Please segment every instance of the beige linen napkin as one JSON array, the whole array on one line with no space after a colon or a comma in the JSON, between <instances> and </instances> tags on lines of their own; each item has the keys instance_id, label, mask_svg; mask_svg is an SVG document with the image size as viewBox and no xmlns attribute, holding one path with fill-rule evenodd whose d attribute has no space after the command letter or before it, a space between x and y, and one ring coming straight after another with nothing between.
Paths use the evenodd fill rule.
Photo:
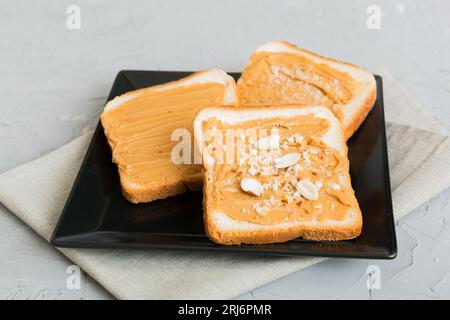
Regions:
<instances>
[{"instance_id":1,"label":"beige linen napkin","mask_svg":"<svg viewBox=\"0 0 450 320\"><path fill-rule=\"evenodd\" d=\"M208 252L149 250L71 249L60 249L64 254L118 298L129 299L224 299L233 297L288 274L322 261L322 258L300 257L278 257L246 256L230 254L212 254ZM448 168L450 157L450 139L438 125L408 96L403 91L388 73L384 72L385 108L388 122L387 131L391 177L395 215L397 219L450 186L450 172ZM0 175L0 201L15 214L44 238L49 239L60 214L79 168L91 136L87 134L41 158L11 170Z\"/></svg>"}]
</instances>

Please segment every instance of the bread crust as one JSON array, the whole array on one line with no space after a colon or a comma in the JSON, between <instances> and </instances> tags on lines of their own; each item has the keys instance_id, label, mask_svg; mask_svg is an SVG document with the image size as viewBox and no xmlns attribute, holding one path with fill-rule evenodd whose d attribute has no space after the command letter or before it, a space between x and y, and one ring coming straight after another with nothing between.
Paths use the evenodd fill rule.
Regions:
<instances>
[{"instance_id":1,"label":"bread crust","mask_svg":"<svg viewBox=\"0 0 450 320\"><path fill-rule=\"evenodd\" d=\"M334 241L354 239L360 235L362 228L362 218L359 213L357 216L358 221L352 225L334 226L297 226L269 229L271 230L228 231L221 231L214 222L211 214L204 213L205 226L205 230L209 238L214 242L219 244L228 245L255 244L280 243L299 238L306 240L321 241Z\"/></svg>"},{"instance_id":2,"label":"bread crust","mask_svg":"<svg viewBox=\"0 0 450 320\"><path fill-rule=\"evenodd\" d=\"M291 48L291 49L303 52L317 57L318 58L324 59L327 60L352 67L359 68L357 69L362 69L362 68L354 64L347 62L342 61L332 58L323 56L319 54L315 53L303 48L299 47L298 47L295 45L286 41L282 41L279 43L281 43Z\"/></svg>"},{"instance_id":3,"label":"bread crust","mask_svg":"<svg viewBox=\"0 0 450 320\"><path fill-rule=\"evenodd\" d=\"M180 79L171 81L157 85L145 88L138 89L124 93L107 102L103 112L107 112L111 103L115 100L119 98L125 98L137 96L150 90L153 91L157 91L177 84L178 83L187 82L196 78L200 77L205 74L211 71L220 70L218 69L213 69L209 70L201 70ZM237 95L237 93L232 101L228 102L227 105L234 106L238 106L239 102ZM236 82L234 79L228 84L232 87L228 89L230 89L236 93L236 87ZM224 72L228 77L229 75ZM117 107L121 105L119 104Z\"/></svg>"},{"instance_id":4,"label":"bread crust","mask_svg":"<svg viewBox=\"0 0 450 320\"><path fill-rule=\"evenodd\" d=\"M138 203L149 202L156 200L163 199L191 191L198 191L202 189L203 181L200 172L199 175L192 176L190 180L169 182L159 185L151 185L139 186L139 188L133 187L126 177L120 174L121 187L124 197L129 201L136 204Z\"/></svg>"},{"instance_id":5,"label":"bread crust","mask_svg":"<svg viewBox=\"0 0 450 320\"><path fill-rule=\"evenodd\" d=\"M354 113L350 121L343 127L344 133L346 140L347 140L356 132L367 116L373 107L377 97L377 93L376 88L372 90L366 98L358 110L358 112Z\"/></svg>"}]
</instances>

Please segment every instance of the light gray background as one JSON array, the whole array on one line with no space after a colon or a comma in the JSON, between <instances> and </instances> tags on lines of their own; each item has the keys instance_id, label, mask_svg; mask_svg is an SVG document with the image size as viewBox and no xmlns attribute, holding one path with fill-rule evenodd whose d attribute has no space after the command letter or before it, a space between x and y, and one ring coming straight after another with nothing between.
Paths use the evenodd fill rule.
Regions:
<instances>
[{"instance_id":1,"label":"light gray background","mask_svg":"<svg viewBox=\"0 0 450 320\"><path fill-rule=\"evenodd\" d=\"M240 70L254 48L270 40L287 40L316 52L352 62L373 70L386 65L396 77L439 122L445 129L450 130L450 22L450 2L446 1L246 1L49 1L1 1L0 28L0 172L41 156L71 140L95 125L116 73L122 69L173 70L194 70L217 67L230 71ZM283 299L306 298L431 298L450 298L450 189L400 220L397 226L399 256L393 261L329 260L254 290L238 298L269 298ZM66 289L66 267L72 263L42 240L5 208L0 205L0 299L105 299L112 298L90 278L83 277L82 290ZM366 267L372 264L381 266L382 289L370 292L366 287ZM372 4L379 5L382 11L381 30L369 30L366 26L366 8ZM67 8L71 3L81 7L81 30L69 30L66 26Z\"/></svg>"}]
</instances>

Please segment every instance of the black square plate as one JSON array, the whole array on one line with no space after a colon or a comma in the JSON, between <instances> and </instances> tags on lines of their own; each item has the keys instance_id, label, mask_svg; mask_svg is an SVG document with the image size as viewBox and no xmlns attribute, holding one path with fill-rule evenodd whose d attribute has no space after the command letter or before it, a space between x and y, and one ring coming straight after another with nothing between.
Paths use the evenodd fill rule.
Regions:
<instances>
[{"instance_id":1,"label":"black square plate","mask_svg":"<svg viewBox=\"0 0 450 320\"><path fill-rule=\"evenodd\" d=\"M363 232L358 238L346 241L326 242L315 242L298 239L281 244L259 245L225 246L213 244L205 235L202 218L202 192L190 193L145 204L131 204L122 196L117 169L111 160L111 152L99 122L82 165L52 238L52 244L62 247L156 248L206 250L227 252L256 253L271 255L302 255L359 258L374 258L387 259L395 257L397 250L390 187L383 107L382 82L380 77L376 75L378 95L375 105L365 121L349 142L350 168L353 186L363 214ZM120 71L116 78L110 94L109 99L129 91L178 79L191 73L185 72L141 71ZM232 74L237 78L240 74Z\"/></svg>"}]
</instances>

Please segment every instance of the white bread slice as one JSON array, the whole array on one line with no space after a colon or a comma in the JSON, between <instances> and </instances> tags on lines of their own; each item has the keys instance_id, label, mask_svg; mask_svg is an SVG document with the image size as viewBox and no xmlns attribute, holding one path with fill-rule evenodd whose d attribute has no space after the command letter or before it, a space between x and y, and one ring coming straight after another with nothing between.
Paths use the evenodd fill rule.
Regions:
<instances>
[{"instance_id":1,"label":"white bread slice","mask_svg":"<svg viewBox=\"0 0 450 320\"><path fill-rule=\"evenodd\" d=\"M290 221L269 225L265 225L232 219L227 213L215 210L209 206L209 200L207 196L215 186L214 175L214 158L203 148L202 152L204 172L204 196L203 200L205 229L209 238L216 243L229 245L273 243L283 242L297 238L312 240L341 240L355 238L361 233L362 225L362 216L359 208L349 208L344 220L310 221ZM246 107L236 108L218 107L206 108L199 112L194 123L194 132L197 145L202 146L201 141L204 134L203 122L211 118L215 118L225 123L232 125L254 120L277 118L291 118L302 115L312 115L329 120L330 125L329 130L321 136L321 140L324 144L337 150L348 166L347 151L346 143L340 123L327 108L320 106L305 107L293 106L278 106L274 107ZM344 181L351 187L350 177L348 171Z\"/></svg>"},{"instance_id":2,"label":"white bread slice","mask_svg":"<svg viewBox=\"0 0 450 320\"><path fill-rule=\"evenodd\" d=\"M307 58L315 64L321 64L341 72L345 73L351 77L356 85L352 90L352 97L347 103L336 105L334 106L342 112L342 117L341 121L346 139L347 139L356 131L367 115L373 106L376 96L376 83L373 74L355 65L325 57L319 55L298 47L287 42L270 42L259 47L255 50L252 56L262 52L273 53L281 53L285 52ZM251 62L250 60L243 72L242 76L238 81L238 94L244 77ZM300 100L293 103L304 105L303 101ZM280 101L279 105L287 103ZM240 100L245 100L241 95Z\"/></svg>"},{"instance_id":3,"label":"white bread slice","mask_svg":"<svg viewBox=\"0 0 450 320\"><path fill-rule=\"evenodd\" d=\"M122 190L126 199L133 203L148 202L158 199L162 199L189 191L193 191L201 189L202 183L201 169L199 165L191 164L170 164L174 166L186 166L190 167L189 174L182 173L168 176L161 172L161 178L158 180L139 183L132 181L120 170L120 166L127 165L120 162L120 159L114 157L115 142L110 138L110 134L114 129L105 117L105 115L114 110L123 107L125 103L135 99L139 99L145 96L179 88L184 88L199 84L208 84L210 83L223 85L225 89L225 94L218 103L232 105L237 104L236 84L233 78L220 69L213 69L195 73L179 80L147 88L137 90L126 93L113 99L107 103L101 117L102 122L106 136L113 152L113 161L118 165ZM170 118L165 121L152 124L150 126L171 126ZM169 133L167 139L164 143L170 143L171 137ZM191 116L193 121L195 114L194 110ZM167 155L167 162L171 158ZM152 109L152 104L147 106ZM176 109L172 114L176 115ZM165 170L156 168L154 170ZM191 130L192 126L186 129ZM174 127L173 130L178 129ZM141 131L144 132L146 128Z\"/></svg>"}]
</instances>

